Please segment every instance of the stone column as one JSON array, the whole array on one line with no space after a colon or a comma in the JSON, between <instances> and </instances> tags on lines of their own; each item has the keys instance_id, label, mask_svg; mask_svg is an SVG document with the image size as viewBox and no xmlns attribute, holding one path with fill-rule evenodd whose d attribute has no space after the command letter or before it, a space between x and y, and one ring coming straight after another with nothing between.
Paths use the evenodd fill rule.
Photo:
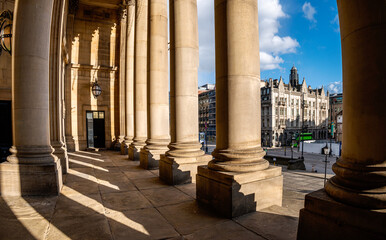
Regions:
<instances>
[{"instance_id":1,"label":"stone column","mask_svg":"<svg viewBox=\"0 0 386 240\"><path fill-rule=\"evenodd\" d=\"M264 159L265 153L261 146L261 124L260 80L259 40L258 29L258 8L256 0L215 0L215 7L216 72L216 124L217 129L216 148L212 154L214 158L207 166L199 166L197 177L197 200L209 205L221 214L227 217L235 217L274 205L282 205L282 192L283 180L280 167L270 166L268 161Z\"/></svg>"},{"instance_id":2,"label":"stone column","mask_svg":"<svg viewBox=\"0 0 386 240\"><path fill-rule=\"evenodd\" d=\"M168 43L167 10L167 0L149 0L149 7L149 75L147 87L148 89L148 100L147 104L148 116L147 120L148 132L148 138L146 142L146 146L141 150L140 161L141 168L149 169L155 169L159 167L160 154L164 154L168 150L167 146L170 142L169 131L169 86L168 63Z\"/></svg>"},{"instance_id":3,"label":"stone column","mask_svg":"<svg viewBox=\"0 0 386 240\"><path fill-rule=\"evenodd\" d=\"M65 2L62 0L54 0L51 29L50 54L50 105L50 126L51 144L54 149L54 153L60 160L63 174L67 173L69 165L66 146L63 138L62 138L64 130L62 123L63 117L63 110L64 106L62 101L63 97L63 85L64 79L63 70L64 72L62 53L63 53L62 44L63 30L65 18L64 14Z\"/></svg>"},{"instance_id":4,"label":"stone column","mask_svg":"<svg viewBox=\"0 0 386 240\"><path fill-rule=\"evenodd\" d=\"M386 63L385 55L386 47L384 40L386 36L386 5L384 0L365 1L357 0L337 0L338 6L342 49L343 85L343 133L342 156L332 167L336 175L329 180L324 189L308 194L305 201L305 208L300 211L300 217L298 233L298 239L385 239L386 233L385 223L386 215L386 149L384 145L386 114L386 108L384 96L386 85L384 74Z\"/></svg>"},{"instance_id":5,"label":"stone column","mask_svg":"<svg viewBox=\"0 0 386 240\"><path fill-rule=\"evenodd\" d=\"M148 0L136 0L136 11L135 34L135 49L134 84L134 137L129 149L129 159L139 161L140 159L140 149L146 145L147 133L147 85L148 63Z\"/></svg>"},{"instance_id":6,"label":"stone column","mask_svg":"<svg viewBox=\"0 0 386 240\"><path fill-rule=\"evenodd\" d=\"M53 152L50 142L49 101L49 63L50 39L51 21L53 6L53 0L18 0L15 7L13 44L14 48L12 58L12 81L13 139L12 155L8 157L7 162L0 164L1 188L1 195L58 195L62 186L62 172L60 162Z\"/></svg>"},{"instance_id":7,"label":"stone column","mask_svg":"<svg viewBox=\"0 0 386 240\"><path fill-rule=\"evenodd\" d=\"M212 158L201 150L201 145L199 142L198 107L198 75L199 55L197 7L197 0L173 0L169 2L170 10L170 87L171 117L170 123L171 131L171 142L169 146L169 150L166 154L161 156L160 167L160 178L169 184L181 184L195 181L196 174L198 165L205 165Z\"/></svg>"},{"instance_id":8,"label":"stone column","mask_svg":"<svg viewBox=\"0 0 386 240\"><path fill-rule=\"evenodd\" d=\"M126 84L125 113L125 128L126 128L124 141L121 147L121 154L128 154L128 150L130 145L133 141L134 135L134 71L135 43L135 39L134 35L135 31L135 20L136 16L135 11L135 1L133 0L128 3L127 10L127 20L126 43Z\"/></svg>"},{"instance_id":9,"label":"stone column","mask_svg":"<svg viewBox=\"0 0 386 240\"><path fill-rule=\"evenodd\" d=\"M125 105L126 99L126 70L126 53L127 31L127 10L126 5L123 5L120 14L121 14L120 19L120 43L119 60L120 58L119 65L119 135L117 140L115 144L115 148L121 150L121 154L124 154L122 146L124 143L126 122L125 119L125 113L126 109Z\"/></svg>"},{"instance_id":10,"label":"stone column","mask_svg":"<svg viewBox=\"0 0 386 240\"><path fill-rule=\"evenodd\" d=\"M76 118L77 113L75 107L73 110L73 95L74 93L72 83L72 78L77 68L72 69L71 65L73 57L73 55L77 55L79 54L72 51L79 46L79 41L75 41L74 29L75 15L78 8L79 2L75 1L66 1L69 7L68 8L67 21L65 30L66 34L66 42L68 42L68 64L65 68L64 87L65 113L65 140L68 153L69 152L79 151L79 146L78 135L75 127L78 125L74 123L73 118L77 119ZM74 62L78 64L78 61Z\"/></svg>"}]
</instances>

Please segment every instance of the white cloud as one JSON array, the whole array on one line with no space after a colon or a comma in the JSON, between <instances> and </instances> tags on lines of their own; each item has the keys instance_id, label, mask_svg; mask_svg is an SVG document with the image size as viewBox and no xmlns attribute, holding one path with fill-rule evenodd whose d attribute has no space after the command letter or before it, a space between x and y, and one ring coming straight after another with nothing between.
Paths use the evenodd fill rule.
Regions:
<instances>
[{"instance_id":1,"label":"white cloud","mask_svg":"<svg viewBox=\"0 0 386 240\"><path fill-rule=\"evenodd\" d=\"M332 82L328 84L327 85L327 90L331 93L341 93L342 91L342 82L336 81L337 82Z\"/></svg>"},{"instance_id":2,"label":"white cloud","mask_svg":"<svg viewBox=\"0 0 386 240\"><path fill-rule=\"evenodd\" d=\"M282 18L287 18L288 16L283 12L282 7L279 0L258 0L259 14L259 25L260 59L261 70L266 70L279 69L280 65L279 64L285 61L279 56L282 54L291 53L295 53L297 48L300 46L296 39L294 39L289 36L280 37L278 34L280 25L279 20Z\"/></svg>"},{"instance_id":3,"label":"white cloud","mask_svg":"<svg viewBox=\"0 0 386 240\"><path fill-rule=\"evenodd\" d=\"M290 53L295 53L300 44L296 40L287 35L283 37L279 36L279 31L280 25L279 20L288 17L284 12L280 3L279 0L258 0L259 26L259 31L261 70L265 70L280 69L280 63L285 62L279 55ZM200 64L199 71L204 72L209 72L214 71L215 65L215 51L214 28L214 0L198 0L198 18L199 30Z\"/></svg>"},{"instance_id":4,"label":"white cloud","mask_svg":"<svg viewBox=\"0 0 386 240\"><path fill-rule=\"evenodd\" d=\"M214 1L210 0L197 0L198 13L199 35L199 56L200 62L199 71L210 72L214 71L215 65L215 43L214 20Z\"/></svg>"},{"instance_id":5,"label":"white cloud","mask_svg":"<svg viewBox=\"0 0 386 240\"><path fill-rule=\"evenodd\" d=\"M260 60L261 70L268 70L279 69L280 67L280 65L279 64L284 62L285 61L281 58L280 57L271 55L264 52L260 52Z\"/></svg>"},{"instance_id":6,"label":"white cloud","mask_svg":"<svg viewBox=\"0 0 386 240\"><path fill-rule=\"evenodd\" d=\"M316 23L316 19L314 17L315 13L316 15L316 11L315 8L310 4L312 3L306 2L305 2L303 6L302 7L302 8L304 15L305 18L314 23Z\"/></svg>"},{"instance_id":7,"label":"white cloud","mask_svg":"<svg viewBox=\"0 0 386 240\"><path fill-rule=\"evenodd\" d=\"M331 24L335 25L334 26L334 31L336 32L340 32L339 19L339 17L337 13L336 15L332 21L331 20Z\"/></svg>"}]
</instances>

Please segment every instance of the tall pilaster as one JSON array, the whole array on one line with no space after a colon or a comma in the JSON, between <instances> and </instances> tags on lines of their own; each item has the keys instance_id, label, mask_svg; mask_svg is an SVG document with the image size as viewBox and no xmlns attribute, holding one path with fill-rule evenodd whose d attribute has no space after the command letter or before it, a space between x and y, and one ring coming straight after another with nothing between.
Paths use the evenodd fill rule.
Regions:
<instances>
[{"instance_id":1,"label":"tall pilaster","mask_svg":"<svg viewBox=\"0 0 386 240\"><path fill-rule=\"evenodd\" d=\"M126 109L125 105L126 101L126 54L127 32L127 8L126 4L121 6L120 21L120 41L119 72L119 135L115 144L115 148L121 150L124 140L125 136L125 130L126 126L125 113Z\"/></svg>"},{"instance_id":2,"label":"tall pilaster","mask_svg":"<svg viewBox=\"0 0 386 240\"><path fill-rule=\"evenodd\" d=\"M140 161L141 168L149 169L154 169L159 167L160 154L164 154L168 150L167 146L170 142L169 131L169 98L168 53L168 40L167 17L167 0L149 0L149 75L147 87L148 89L147 107L148 113L147 120L148 132L148 137L146 141L146 146L141 150Z\"/></svg>"},{"instance_id":3,"label":"tall pilaster","mask_svg":"<svg viewBox=\"0 0 386 240\"><path fill-rule=\"evenodd\" d=\"M60 162L53 152L50 142L49 99L49 62L50 44L41 44L50 42L50 36L53 0L20 0L16 2L14 24L12 66L12 90L13 140L12 155L8 157L7 162L0 164L1 188L1 196L14 195L57 195L60 191L62 184L62 172Z\"/></svg>"},{"instance_id":4,"label":"tall pilaster","mask_svg":"<svg viewBox=\"0 0 386 240\"><path fill-rule=\"evenodd\" d=\"M386 233L385 225L386 213L386 149L384 145L386 114L386 107L384 97L384 91L386 84L384 75L386 46L384 42L386 35L386 5L384 0L365 1L357 0L337 0L338 5L342 50L343 84L343 135L342 156L333 166L333 170L336 175L329 180L324 189L306 195L305 208L300 211L300 217L298 233L298 239L385 239ZM311 221L314 226L309 226ZM325 231L326 227L330 231Z\"/></svg>"},{"instance_id":5,"label":"tall pilaster","mask_svg":"<svg viewBox=\"0 0 386 240\"><path fill-rule=\"evenodd\" d=\"M134 75L134 137L129 149L129 159L139 161L140 159L140 149L146 145L147 133L147 85L148 63L148 0L137 0L136 5L135 37L135 52Z\"/></svg>"},{"instance_id":6,"label":"tall pilaster","mask_svg":"<svg viewBox=\"0 0 386 240\"><path fill-rule=\"evenodd\" d=\"M125 107L125 136L123 144L121 146L121 154L128 154L128 150L130 145L133 141L134 135L134 69L135 47L135 21L136 17L135 0L128 1L127 10L127 20L126 43L126 75L125 73L126 81L126 85L125 92L126 90Z\"/></svg>"},{"instance_id":7,"label":"tall pilaster","mask_svg":"<svg viewBox=\"0 0 386 240\"><path fill-rule=\"evenodd\" d=\"M216 210L227 217L235 217L273 205L282 205L282 188L283 180L280 167L270 167L268 161L264 159L265 153L261 146L261 134L260 75L259 43L258 26L258 8L256 0L215 0L215 7L216 72L216 148L212 154L214 158L207 166L199 166L197 177L197 200L210 205Z\"/></svg>"},{"instance_id":8,"label":"tall pilaster","mask_svg":"<svg viewBox=\"0 0 386 240\"><path fill-rule=\"evenodd\" d=\"M187 183L195 180L198 165L206 165L211 158L211 156L205 154L201 149L201 144L199 143L198 108L198 76L199 56L197 2L196 0L172 0L169 2L170 12L170 82L170 113L171 142L169 146L169 150L166 154L161 156L160 167L160 178L170 184L178 184Z\"/></svg>"},{"instance_id":9,"label":"tall pilaster","mask_svg":"<svg viewBox=\"0 0 386 240\"><path fill-rule=\"evenodd\" d=\"M49 76L50 84L50 128L51 144L54 149L54 153L60 160L63 174L67 173L69 165L66 146L63 137L64 128L62 123L63 119L63 110L64 106L62 101L63 97L63 89L64 75L63 58L62 53L64 52L62 48L63 47L62 43L64 28L64 23L65 19L64 12L66 5L64 0L54 0L51 29L50 54L50 78Z\"/></svg>"}]
</instances>

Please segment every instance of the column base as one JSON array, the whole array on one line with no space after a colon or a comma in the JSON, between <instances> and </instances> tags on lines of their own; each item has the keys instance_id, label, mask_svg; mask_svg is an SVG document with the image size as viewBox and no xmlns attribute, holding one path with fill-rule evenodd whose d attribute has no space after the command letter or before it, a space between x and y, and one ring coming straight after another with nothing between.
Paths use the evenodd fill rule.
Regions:
<instances>
[{"instance_id":1,"label":"column base","mask_svg":"<svg viewBox=\"0 0 386 240\"><path fill-rule=\"evenodd\" d=\"M166 148L162 150L156 149L158 150L150 150L146 148L142 148L140 152L140 165L142 168L151 170L154 169L158 169L159 167L159 163L161 154L165 154L166 151L168 151L168 148Z\"/></svg>"},{"instance_id":2,"label":"column base","mask_svg":"<svg viewBox=\"0 0 386 240\"><path fill-rule=\"evenodd\" d=\"M336 201L329 196L324 189L320 189L320 190L307 194L305 198L305 208L300 210L297 240L310 239L321 240L328 239L332 240L351 239L365 239L380 240L386 239L386 230L385 225L386 213L386 209L376 210L371 210L353 207Z\"/></svg>"},{"instance_id":3,"label":"column base","mask_svg":"<svg viewBox=\"0 0 386 240\"><path fill-rule=\"evenodd\" d=\"M57 162L42 164L17 164L6 162L0 164L0 172L1 196L37 196L48 195L52 196L59 195L62 187L62 169L59 161L55 161Z\"/></svg>"},{"instance_id":4,"label":"column base","mask_svg":"<svg viewBox=\"0 0 386 240\"><path fill-rule=\"evenodd\" d=\"M121 145L124 143L120 140L118 139L114 141L111 146L111 150L116 151L121 151Z\"/></svg>"},{"instance_id":5,"label":"column base","mask_svg":"<svg viewBox=\"0 0 386 240\"><path fill-rule=\"evenodd\" d=\"M140 161L140 154L141 148L144 146L135 146L131 144L129 147L128 151L129 159L129 160L136 161Z\"/></svg>"},{"instance_id":6,"label":"column base","mask_svg":"<svg viewBox=\"0 0 386 240\"><path fill-rule=\"evenodd\" d=\"M71 136L66 136L66 141L67 151L70 152L74 152L79 151L79 141L74 138Z\"/></svg>"},{"instance_id":7,"label":"column base","mask_svg":"<svg viewBox=\"0 0 386 240\"><path fill-rule=\"evenodd\" d=\"M128 155L128 153L131 142L127 142L126 141L122 142L122 143L120 147L121 155Z\"/></svg>"},{"instance_id":8,"label":"column base","mask_svg":"<svg viewBox=\"0 0 386 240\"><path fill-rule=\"evenodd\" d=\"M63 174L67 174L69 167L69 162L68 158L67 151L62 145L59 145L57 146L53 144L52 146L54 149L54 150L53 154L58 157L59 161L60 160L62 172Z\"/></svg>"},{"instance_id":9,"label":"column base","mask_svg":"<svg viewBox=\"0 0 386 240\"><path fill-rule=\"evenodd\" d=\"M170 185L177 185L189 183L196 181L197 167L203 165L207 165L210 160L212 160L212 155L203 155L198 157L192 158L180 158L165 156L165 154L162 154L160 159L159 166L159 171L160 179Z\"/></svg>"},{"instance_id":10,"label":"column base","mask_svg":"<svg viewBox=\"0 0 386 240\"><path fill-rule=\"evenodd\" d=\"M283 182L283 177L281 171L281 167L271 166L267 169L259 171L244 173L213 171L206 166L200 166L198 169L196 189L197 200L203 204L208 205L220 214L225 217L231 218L239 216L275 205L282 206Z\"/></svg>"}]
</instances>

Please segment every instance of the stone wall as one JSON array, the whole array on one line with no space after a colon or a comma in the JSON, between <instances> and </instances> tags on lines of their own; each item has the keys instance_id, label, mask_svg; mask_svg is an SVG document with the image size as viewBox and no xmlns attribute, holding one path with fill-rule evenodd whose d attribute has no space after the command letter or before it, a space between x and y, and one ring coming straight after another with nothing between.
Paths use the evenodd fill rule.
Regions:
<instances>
[{"instance_id":1,"label":"stone wall","mask_svg":"<svg viewBox=\"0 0 386 240\"><path fill-rule=\"evenodd\" d=\"M115 140L118 135L119 120L118 91L118 69L117 64L119 64L119 16L117 10L87 6L81 4L74 15L69 14L67 25L68 49L70 57L70 62L67 68L67 72L66 81L70 81L70 84L66 84L66 109L69 111L66 117L70 118L66 126L71 128L71 136L74 140L75 150L87 148L86 115L86 111L105 111L105 140L106 147L110 147L111 143ZM96 78L102 89L102 94L96 99L92 96L91 87Z\"/></svg>"},{"instance_id":2,"label":"stone wall","mask_svg":"<svg viewBox=\"0 0 386 240\"><path fill-rule=\"evenodd\" d=\"M12 99L11 92L11 88L12 84L11 79L11 56L7 52L3 51L0 57L0 100L5 100L9 101ZM14 0L0 0L0 12L4 11L5 10L9 10L13 11L14 7Z\"/></svg>"}]
</instances>

